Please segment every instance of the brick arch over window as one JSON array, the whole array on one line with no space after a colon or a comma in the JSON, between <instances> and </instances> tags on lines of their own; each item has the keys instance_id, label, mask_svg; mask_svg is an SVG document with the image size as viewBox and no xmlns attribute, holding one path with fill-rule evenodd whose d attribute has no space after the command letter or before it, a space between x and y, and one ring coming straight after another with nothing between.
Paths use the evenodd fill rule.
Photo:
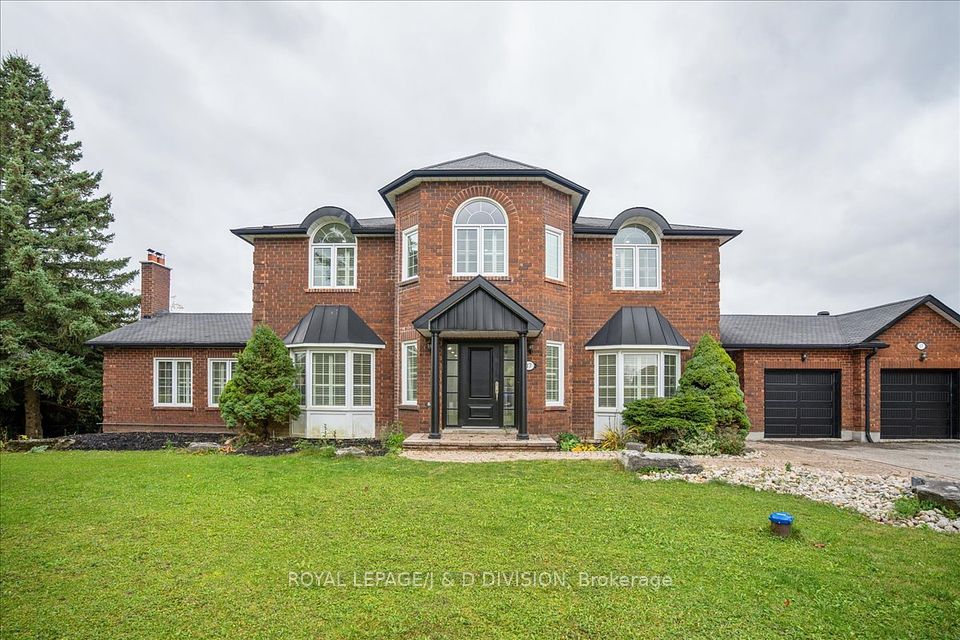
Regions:
<instances>
[{"instance_id":1,"label":"brick arch over window","mask_svg":"<svg viewBox=\"0 0 960 640\"><path fill-rule=\"evenodd\" d=\"M503 208L509 219L517 214L517 208L510 197L504 192L494 187L487 185L473 185L462 190L448 200L444 207L443 216L444 222L450 221L452 223L453 216L462 203L474 198L487 198L494 201Z\"/></svg>"}]
</instances>

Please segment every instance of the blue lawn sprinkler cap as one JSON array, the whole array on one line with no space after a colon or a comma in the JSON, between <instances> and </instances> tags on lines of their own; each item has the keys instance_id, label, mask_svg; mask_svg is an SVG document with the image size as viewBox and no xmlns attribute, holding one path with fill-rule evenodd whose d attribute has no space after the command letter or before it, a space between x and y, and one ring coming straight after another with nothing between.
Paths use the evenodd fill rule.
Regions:
<instances>
[{"instance_id":1,"label":"blue lawn sprinkler cap","mask_svg":"<svg viewBox=\"0 0 960 640\"><path fill-rule=\"evenodd\" d=\"M769 519L773 524L788 525L792 524L793 520L793 516L791 514L784 512L773 512L769 517Z\"/></svg>"}]
</instances>

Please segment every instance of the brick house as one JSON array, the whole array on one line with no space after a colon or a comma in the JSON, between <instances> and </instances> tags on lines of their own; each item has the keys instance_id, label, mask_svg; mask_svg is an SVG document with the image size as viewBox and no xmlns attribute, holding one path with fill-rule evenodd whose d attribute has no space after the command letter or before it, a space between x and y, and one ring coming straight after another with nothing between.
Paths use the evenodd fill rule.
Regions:
<instances>
[{"instance_id":1,"label":"brick house","mask_svg":"<svg viewBox=\"0 0 960 640\"><path fill-rule=\"evenodd\" d=\"M155 251L142 264L142 320L90 341L104 352L104 430L223 431L216 399L232 373L233 357L259 322L283 336L298 370L304 411L289 427L290 436L374 438L392 421L439 439L447 429L507 429L519 438L570 431L591 439L619 425L619 411L634 398L672 395L693 345L705 333L721 340L737 363L756 437L863 438L872 420L874 437L958 438L958 372L960 368L960 316L931 295L837 316L720 316L720 248L741 231L673 223L652 209L633 206L610 220L579 215L589 190L548 170L483 153L408 172L379 190L391 216L359 219L340 207L320 207L297 223L232 229L232 233L254 246L252 314L190 314L169 312L170 269Z\"/></svg>"}]
</instances>

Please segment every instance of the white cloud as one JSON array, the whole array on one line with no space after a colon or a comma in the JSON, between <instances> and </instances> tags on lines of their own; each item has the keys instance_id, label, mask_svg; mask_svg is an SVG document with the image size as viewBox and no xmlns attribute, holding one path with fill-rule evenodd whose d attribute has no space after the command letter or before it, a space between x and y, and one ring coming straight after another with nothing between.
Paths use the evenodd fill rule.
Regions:
<instances>
[{"instance_id":1,"label":"white cloud","mask_svg":"<svg viewBox=\"0 0 960 640\"><path fill-rule=\"evenodd\" d=\"M650 205L675 222L743 228L744 234L723 248L723 310L729 312L837 312L930 292L960 308L960 85L960 8L955 4L335 4L49 4L6 2L0 7L0 36L4 51L20 51L40 65L73 112L87 167L104 169L103 188L114 195L116 243L113 253L139 259L148 245L168 252L177 300L189 312L250 309L251 249L227 230L242 225L294 222L316 206L335 203L362 217L388 214L375 190L408 169L483 150L550 168L592 189L583 214L609 217L632 205Z\"/></svg>"}]
</instances>

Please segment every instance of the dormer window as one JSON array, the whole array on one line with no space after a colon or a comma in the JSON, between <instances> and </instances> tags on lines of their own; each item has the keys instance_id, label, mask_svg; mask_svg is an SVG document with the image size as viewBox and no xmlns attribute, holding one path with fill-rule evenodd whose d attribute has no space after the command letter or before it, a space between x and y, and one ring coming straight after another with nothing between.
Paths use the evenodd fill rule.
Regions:
<instances>
[{"instance_id":1,"label":"dormer window","mask_svg":"<svg viewBox=\"0 0 960 640\"><path fill-rule=\"evenodd\" d=\"M613 245L613 288L627 290L660 290L660 246L657 234L647 226L637 223L631 223L622 227L615 237Z\"/></svg>"},{"instance_id":2,"label":"dormer window","mask_svg":"<svg viewBox=\"0 0 960 640\"><path fill-rule=\"evenodd\" d=\"M320 227L313 236L311 247L311 267L310 280L312 288L356 288L356 238L346 225L340 222L328 222Z\"/></svg>"},{"instance_id":3,"label":"dormer window","mask_svg":"<svg viewBox=\"0 0 960 640\"><path fill-rule=\"evenodd\" d=\"M502 208L491 199L477 198L464 203L454 216L454 275L507 275L507 218Z\"/></svg>"}]
</instances>

